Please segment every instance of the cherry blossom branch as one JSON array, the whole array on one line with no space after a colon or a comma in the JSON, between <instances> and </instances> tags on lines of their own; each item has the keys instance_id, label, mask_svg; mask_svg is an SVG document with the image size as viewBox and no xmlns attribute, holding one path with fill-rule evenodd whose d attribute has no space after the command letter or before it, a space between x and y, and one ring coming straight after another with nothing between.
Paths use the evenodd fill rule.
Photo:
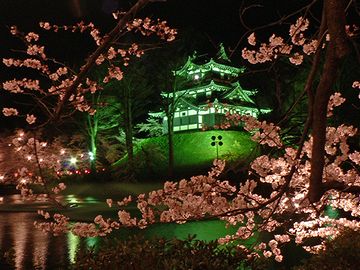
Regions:
<instances>
[{"instance_id":1,"label":"cherry blossom branch","mask_svg":"<svg viewBox=\"0 0 360 270\"><path fill-rule=\"evenodd\" d=\"M36 131L33 131L33 137L34 141L33 146L34 150L34 154L37 166L39 172L40 182L41 180L41 185L44 189L46 195L47 193L48 198L56 205L62 208L64 208L67 206L63 204L58 200L56 199L50 191L48 187L47 180L46 182L42 167L41 166L39 158L37 146Z\"/></svg>"},{"instance_id":2,"label":"cherry blossom branch","mask_svg":"<svg viewBox=\"0 0 360 270\"><path fill-rule=\"evenodd\" d=\"M321 55L321 50L320 46L318 46L315 53L309 74L308 75L303 92L293 104L285 114L285 115L278 125L287 118L286 116L293 110L294 110L296 106L304 95L307 94L309 100L308 101L308 116L306 121L305 126L310 126L312 122L313 108L313 103L314 95L312 89L315 77L318 71L319 65L320 65ZM326 20L325 16L322 16L322 18L319 30L318 36L319 44L321 44L325 37L326 25ZM307 135L306 133L305 136Z\"/></svg>"},{"instance_id":3,"label":"cherry blossom branch","mask_svg":"<svg viewBox=\"0 0 360 270\"><path fill-rule=\"evenodd\" d=\"M271 27L273 26L280 25L287 20L292 17L304 11L305 11L306 14L310 9L318 0L313 0L312 2L305 6L288 15L284 16L278 20L267 24L266 25L262 25L248 30L241 36L234 48L231 52L229 56L230 58L238 48L240 45L243 39L253 32ZM243 26L248 29L246 25Z\"/></svg>"},{"instance_id":4,"label":"cherry blossom branch","mask_svg":"<svg viewBox=\"0 0 360 270\"><path fill-rule=\"evenodd\" d=\"M86 63L82 66L80 72L70 86L66 90L64 95L60 101L55 111L54 118L55 121L59 119L62 110L66 102L67 102L71 95L75 93L79 85L85 78L90 69L94 66L96 61L103 51L109 48L112 42L117 39L118 34L125 28L129 20L142 8L151 0L138 0L131 8L128 12L125 13L119 20L117 24L105 37L103 41L100 45L91 56L87 59Z\"/></svg>"},{"instance_id":5,"label":"cherry blossom branch","mask_svg":"<svg viewBox=\"0 0 360 270\"><path fill-rule=\"evenodd\" d=\"M360 194L360 186L349 185L343 182L335 181L327 181L322 184L322 192L324 193L329 190L336 190L341 192L345 192L355 194Z\"/></svg>"}]
</instances>

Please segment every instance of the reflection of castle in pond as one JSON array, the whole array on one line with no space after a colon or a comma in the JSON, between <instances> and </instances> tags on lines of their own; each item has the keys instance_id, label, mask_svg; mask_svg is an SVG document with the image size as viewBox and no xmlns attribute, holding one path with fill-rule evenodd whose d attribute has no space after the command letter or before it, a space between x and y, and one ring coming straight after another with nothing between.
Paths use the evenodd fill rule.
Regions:
<instances>
[{"instance_id":1,"label":"reflection of castle in pond","mask_svg":"<svg viewBox=\"0 0 360 270\"><path fill-rule=\"evenodd\" d=\"M214 127L223 123L227 112L237 113L242 115L246 114L256 117L261 113L266 113L270 111L269 109L262 109L256 108L255 103L251 96L255 94L257 90L247 90L242 88L238 80L240 74L244 72L244 68L234 67L226 54L222 43L215 59L201 61L201 57L197 57L196 52L193 56L189 56L187 62L179 69L174 71L176 88L170 93L163 93L174 105L173 131L195 130ZM164 112L159 112L152 115L163 116L163 122L164 134L168 131L167 118Z\"/></svg>"}]
</instances>

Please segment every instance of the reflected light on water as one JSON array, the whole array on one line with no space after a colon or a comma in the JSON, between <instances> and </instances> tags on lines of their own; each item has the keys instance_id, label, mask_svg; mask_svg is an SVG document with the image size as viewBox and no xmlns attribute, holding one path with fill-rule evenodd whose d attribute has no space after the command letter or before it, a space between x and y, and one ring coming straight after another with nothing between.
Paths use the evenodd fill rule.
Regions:
<instances>
[{"instance_id":1,"label":"reflected light on water","mask_svg":"<svg viewBox=\"0 0 360 270\"><path fill-rule=\"evenodd\" d=\"M28 214L26 213L18 213L19 217L20 215L18 222L17 220L16 226L12 226L13 233L12 234L14 238L14 242L15 256L15 268L19 270L24 269L23 267L25 262L26 246L26 245L29 241L28 240L28 230L30 229L24 221L23 223L24 217Z\"/></svg>"},{"instance_id":2,"label":"reflected light on water","mask_svg":"<svg viewBox=\"0 0 360 270\"><path fill-rule=\"evenodd\" d=\"M70 263L74 263L76 258L76 253L79 249L84 247L97 249L102 241L101 238L90 237L86 238L81 238L70 233L54 237L50 234L47 234L34 228L33 223L38 217L37 213L27 212L0 212L0 251L4 252L14 250L15 270L35 269L40 270L67 269ZM174 224L161 224L150 226L145 230L123 228L115 233L111 236L120 239L126 239L129 235L140 234L144 235L147 239L155 236L170 239L174 237L182 239L187 238L188 234L197 235L197 239L209 241L235 232L237 228L232 227L225 229L224 222L220 221L205 221L201 222L190 222L182 225ZM90 197L81 198L74 196L65 196L61 198L65 201L75 203L79 207L86 207L87 204L99 203L98 199ZM20 198L16 196L5 196L4 201L5 204L21 204ZM8 266L0 260L0 270L9 270ZM40 205L46 207L46 204Z\"/></svg>"},{"instance_id":3,"label":"reflected light on water","mask_svg":"<svg viewBox=\"0 0 360 270\"><path fill-rule=\"evenodd\" d=\"M79 203L82 201L79 199L74 195L68 195L65 197L65 201L69 203Z\"/></svg>"},{"instance_id":4,"label":"reflected light on water","mask_svg":"<svg viewBox=\"0 0 360 270\"><path fill-rule=\"evenodd\" d=\"M21 212L9 213L4 212L0 214L0 250L3 252L13 251L14 269L19 270L34 269L40 270L51 269L66 269L64 268L58 268L68 264L68 256L66 253L68 250L64 235L56 237L36 229L32 224L37 217L37 213L23 213ZM0 260L0 269L13 269L3 262Z\"/></svg>"},{"instance_id":5,"label":"reflected light on water","mask_svg":"<svg viewBox=\"0 0 360 270\"><path fill-rule=\"evenodd\" d=\"M48 253L49 239L48 235L39 230L35 229L33 233L34 238L33 245L34 243L33 254L33 264L36 268L37 269L44 269L46 268Z\"/></svg>"},{"instance_id":6,"label":"reflected light on water","mask_svg":"<svg viewBox=\"0 0 360 270\"><path fill-rule=\"evenodd\" d=\"M86 244L89 249L95 248L95 250L98 246L100 239L99 241L99 237L89 237L85 239L86 243Z\"/></svg>"},{"instance_id":7,"label":"reflected light on water","mask_svg":"<svg viewBox=\"0 0 360 270\"><path fill-rule=\"evenodd\" d=\"M76 252L79 246L80 240L80 238L79 237L72 234L73 233L68 233L67 236L68 250L68 254L70 262L73 263L75 262Z\"/></svg>"}]
</instances>

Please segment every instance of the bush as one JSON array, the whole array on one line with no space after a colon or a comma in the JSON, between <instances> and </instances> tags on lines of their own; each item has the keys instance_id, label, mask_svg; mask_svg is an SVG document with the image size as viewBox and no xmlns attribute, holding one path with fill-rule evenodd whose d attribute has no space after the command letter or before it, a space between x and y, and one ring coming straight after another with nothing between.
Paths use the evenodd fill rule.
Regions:
<instances>
[{"instance_id":1,"label":"bush","mask_svg":"<svg viewBox=\"0 0 360 270\"><path fill-rule=\"evenodd\" d=\"M360 232L354 231L345 231L338 237L332 241L327 242L325 250L319 254L312 257L308 260L301 266L294 268L296 270L352 270L359 269L360 255Z\"/></svg>"},{"instance_id":2,"label":"bush","mask_svg":"<svg viewBox=\"0 0 360 270\"><path fill-rule=\"evenodd\" d=\"M237 251L233 247L220 245L215 241L208 242L197 240L191 237L185 240L180 240L176 239L170 240L160 239L146 240L138 235L125 241L117 241L99 248L97 251L91 250L86 250L80 251L77 255L76 262L73 266L74 269L91 269L95 270L99 269L103 270L130 269L136 270L149 269L165 270L170 269L183 270L196 269L219 270L244 269L241 264L244 260L244 255Z\"/></svg>"}]
</instances>

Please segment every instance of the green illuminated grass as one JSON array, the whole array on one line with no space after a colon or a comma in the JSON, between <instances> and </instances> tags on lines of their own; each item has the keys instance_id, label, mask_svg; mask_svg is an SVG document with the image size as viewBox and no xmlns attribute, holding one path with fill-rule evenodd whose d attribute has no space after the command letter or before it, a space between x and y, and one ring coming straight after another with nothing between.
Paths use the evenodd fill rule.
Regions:
<instances>
[{"instance_id":1,"label":"green illuminated grass","mask_svg":"<svg viewBox=\"0 0 360 270\"><path fill-rule=\"evenodd\" d=\"M176 176L188 175L205 172L211 167L213 160L217 158L217 153L216 146L211 146L212 136L222 136L221 142L224 144L218 147L218 158L225 160L229 163L238 162L249 163L258 154L257 144L251 140L249 133L238 131L233 131L214 130L208 131L177 133L174 136L174 145L175 167L174 169ZM167 175L168 167L168 149L167 136L158 137L145 139L138 145L135 151L136 166L140 174L146 176L159 177ZM114 168L119 168L123 167L127 159L126 157L114 164Z\"/></svg>"}]
</instances>

